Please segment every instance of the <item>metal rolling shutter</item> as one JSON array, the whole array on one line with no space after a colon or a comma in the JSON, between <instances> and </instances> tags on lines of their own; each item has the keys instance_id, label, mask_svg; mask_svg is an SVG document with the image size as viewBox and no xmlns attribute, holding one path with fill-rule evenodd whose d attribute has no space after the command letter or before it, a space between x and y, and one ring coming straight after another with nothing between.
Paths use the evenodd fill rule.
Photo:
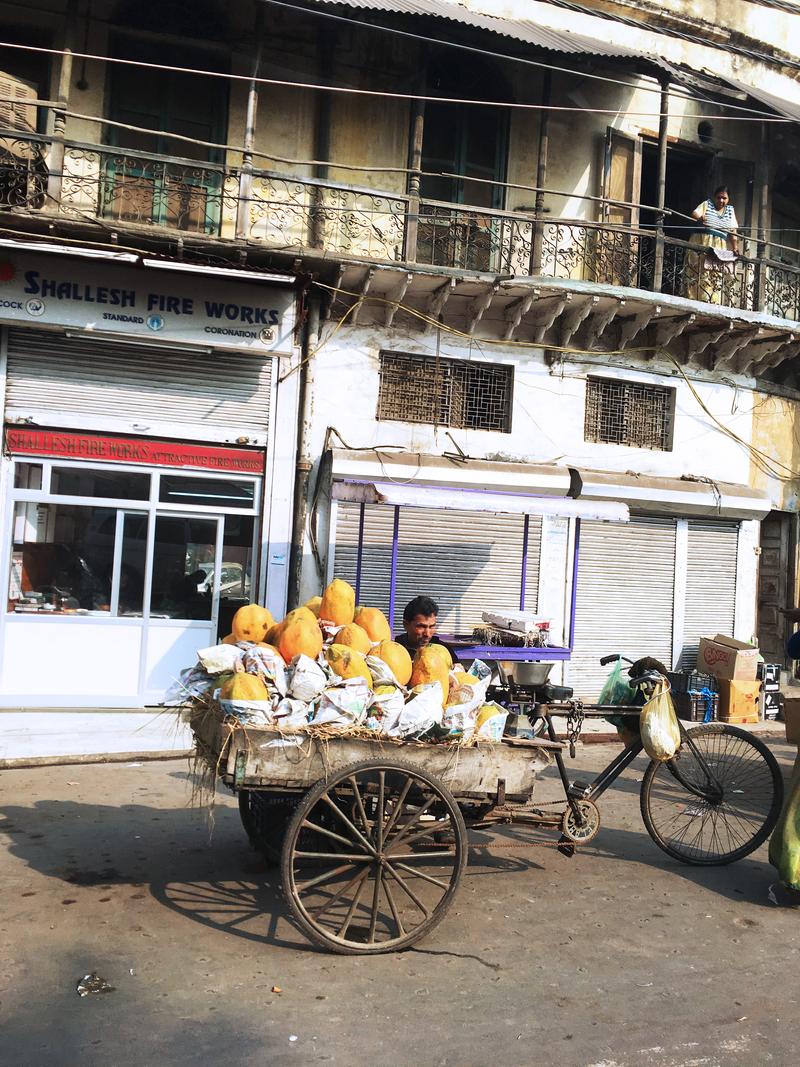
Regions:
<instances>
[{"instance_id":1,"label":"metal rolling shutter","mask_svg":"<svg viewBox=\"0 0 800 1067\"><path fill-rule=\"evenodd\" d=\"M568 669L568 684L574 687L576 696L586 699L596 699L611 668L599 666L599 657L616 651L632 659L649 654L671 666L675 567L676 524L674 520L632 518L628 524L612 524L588 521L582 522L581 533L574 650Z\"/></svg>"},{"instance_id":2,"label":"metal rolling shutter","mask_svg":"<svg viewBox=\"0 0 800 1067\"><path fill-rule=\"evenodd\" d=\"M734 623L739 524L733 523L702 521L688 522L688 549L686 595L682 653L679 660L678 668L694 668L696 661L699 637L718 633L733 634Z\"/></svg>"},{"instance_id":3,"label":"metal rolling shutter","mask_svg":"<svg viewBox=\"0 0 800 1067\"><path fill-rule=\"evenodd\" d=\"M481 619L482 610L518 610L519 602L524 518L514 515L415 508L403 508L400 513L398 563L394 630L401 629L403 606L417 594L430 595L440 604L439 626L443 632L468 633ZM388 611L393 511L391 507L367 505L365 519L360 600ZM354 583L359 516L358 505L340 503L338 513L334 574ZM536 611L542 520L533 516L529 520L528 553L526 572L526 610Z\"/></svg>"},{"instance_id":4,"label":"metal rolling shutter","mask_svg":"<svg viewBox=\"0 0 800 1067\"><path fill-rule=\"evenodd\" d=\"M271 360L245 353L222 351L203 353L196 350L165 349L80 338L69 338L54 332L10 328L8 346L7 417L12 418L49 410L64 415L102 415L107 418L180 425L207 425L239 431L265 433L269 423L272 371Z\"/></svg>"}]
</instances>

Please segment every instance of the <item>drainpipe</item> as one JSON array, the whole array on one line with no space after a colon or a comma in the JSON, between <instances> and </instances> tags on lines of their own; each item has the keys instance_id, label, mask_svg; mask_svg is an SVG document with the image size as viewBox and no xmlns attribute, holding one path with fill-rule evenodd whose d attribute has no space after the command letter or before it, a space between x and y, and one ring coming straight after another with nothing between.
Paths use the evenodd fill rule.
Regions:
<instances>
[{"instance_id":1,"label":"drainpipe","mask_svg":"<svg viewBox=\"0 0 800 1067\"><path fill-rule=\"evenodd\" d=\"M288 586L288 606L293 607L300 603L308 510L308 497L310 473L312 468L311 438L313 418L314 394L314 353L319 343L320 321L320 301L318 296L308 296L308 311L303 338L298 395L298 413L295 484L293 498L293 513Z\"/></svg>"},{"instance_id":2,"label":"drainpipe","mask_svg":"<svg viewBox=\"0 0 800 1067\"><path fill-rule=\"evenodd\" d=\"M660 110L658 148L656 235L655 240L652 291L661 292L663 280L664 254L664 231L668 137L669 79L666 75L661 80Z\"/></svg>"},{"instance_id":3,"label":"drainpipe","mask_svg":"<svg viewBox=\"0 0 800 1067\"><path fill-rule=\"evenodd\" d=\"M544 199L544 190L546 185L549 142L549 113L547 109L551 98L551 72L547 69L544 74L542 92L542 108L540 118L536 188L534 211L535 216L531 254L530 275L535 276L541 271L543 255L543 235L544 221L543 217Z\"/></svg>"},{"instance_id":4,"label":"drainpipe","mask_svg":"<svg viewBox=\"0 0 800 1067\"><path fill-rule=\"evenodd\" d=\"M767 260L769 253L768 233L770 206L769 197L770 126L765 122L761 122L761 147L758 168L759 202L756 277L754 299L756 312L764 310L766 303Z\"/></svg>"},{"instance_id":5,"label":"drainpipe","mask_svg":"<svg viewBox=\"0 0 800 1067\"><path fill-rule=\"evenodd\" d=\"M236 239L245 241L249 235L250 219L250 206L252 195L255 138L258 101L258 84L255 79L260 75L263 35L263 6L257 12L255 32L257 44L253 65L253 74L249 87L247 99L242 162L240 171L236 223Z\"/></svg>"}]
</instances>

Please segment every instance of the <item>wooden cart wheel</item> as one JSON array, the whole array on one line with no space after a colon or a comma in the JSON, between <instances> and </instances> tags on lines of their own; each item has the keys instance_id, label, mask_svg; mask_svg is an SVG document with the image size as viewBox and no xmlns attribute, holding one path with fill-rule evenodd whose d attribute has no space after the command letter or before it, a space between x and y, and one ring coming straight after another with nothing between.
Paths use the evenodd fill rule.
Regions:
<instances>
[{"instance_id":1,"label":"wooden cart wheel","mask_svg":"<svg viewBox=\"0 0 800 1067\"><path fill-rule=\"evenodd\" d=\"M451 904L467 859L467 836L463 818L453 795L432 775L406 762L377 759L355 763L314 786L302 799L286 831L281 862L283 893L301 929L311 940L329 950L344 954L380 953L406 948L424 936L444 918Z\"/></svg>"},{"instance_id":2,"label":"wooden cart wheel","mask_svg":"<svg viewBox=\"0 0 800 1067\"><path fill-rule=\"evenodd\" d=\"M288 824L301 798L301 794L241 789L238 794L239 813L244 828L253 848L260 852L269 863L276 865L280 863L283 842Z\"/></svg>"}]
</instances>

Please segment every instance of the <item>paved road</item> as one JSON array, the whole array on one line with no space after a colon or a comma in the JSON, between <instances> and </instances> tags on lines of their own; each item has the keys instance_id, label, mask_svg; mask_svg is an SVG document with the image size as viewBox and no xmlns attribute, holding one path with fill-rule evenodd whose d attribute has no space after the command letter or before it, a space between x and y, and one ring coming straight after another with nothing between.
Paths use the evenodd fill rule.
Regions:
<instances>
[{"instance_id":1,"label":"paved road","mask_svg":"<svg viewBox=\"0 0 800 1067\"><path fill-rule=\"evenodd\" d=\"M707 870L682 867L659 852L642 830L637 794L643 763L636 763L602 801L604 827L595 842L571 861L550 849L480 852L474 856L451 914L417 950L372 959L337 957L314 951L288 921L277 890L277 876L248 848L232 797L216 796L212 837L185 761L4 771L0 776L0 1065L6 1067L181 1067L198 1065L370 1064L468 1067L553 1064L581 1067L684 1067L798 1063L800 912L778 910L766 902L771 875L764 849L733 867ZM111 993L79 999L74 988L79 977L95 969L116 988ZM604 744L582 748L578 761L585 772L603 765L616 750ZM787 770L795 750L776 742L774 748Z\"/></svg>"}]
</instances>

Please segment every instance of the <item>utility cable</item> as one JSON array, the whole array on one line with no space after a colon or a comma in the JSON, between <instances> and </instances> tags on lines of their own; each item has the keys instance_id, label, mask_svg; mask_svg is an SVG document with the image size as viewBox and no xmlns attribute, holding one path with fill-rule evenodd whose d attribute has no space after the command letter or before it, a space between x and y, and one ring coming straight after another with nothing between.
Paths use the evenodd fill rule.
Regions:
<instances>
[{"instance_id":1,"label":"utility cable","mask_svg":"<svg viewBox=\"0 0 800 1067\"><path fill-rule=\"evenodd\" d=\"M70 53L73 57L108 63L132 66L144 69L196 75L251 84L260 84L381 99L457 104L523 111L588 114L618 116L620 108L583 108L574 106L483 100L385 91L328 85L320 83L240 75L94 54L74 51ZM794 120L784 117L742 116L700 113L682 117L721 121L791 124ZM54 49L0 41L0 47L51 55L66 55L66 50ZM626 116L652 118L670 117L659 111L626 112Z\"/></svg>"},{"instance_id":2,"label":"utility cable","mask_svg":"<svg viewBox=\"0 0 800 1067\"><path fill-rule=\"evenodd\" d=\"M285 0L260 0L274 6L304 14L311 14L316 17L340 22L386 33L427 44L464 51L481 57L513 62L553 72L571 74L577 77L659 94L662 90L660 84L650 85L627 81L542 61L490 50L453 41L449 41L376 23L367 22L316 8L300 7ZM721 101L689 92L681 93L673 91L671 95L689 100L719 105ZM772 113L762 112L756 108L727 104L723 106L770 118ZM477 27L501 36L502 30L489 27ZM656 59L644 55L644 60L657 64ZM609 57L598 54L598 58L626 58L622 57ZM520 44L531 44L521 39Z\"/></svg>"}]
</instances>

